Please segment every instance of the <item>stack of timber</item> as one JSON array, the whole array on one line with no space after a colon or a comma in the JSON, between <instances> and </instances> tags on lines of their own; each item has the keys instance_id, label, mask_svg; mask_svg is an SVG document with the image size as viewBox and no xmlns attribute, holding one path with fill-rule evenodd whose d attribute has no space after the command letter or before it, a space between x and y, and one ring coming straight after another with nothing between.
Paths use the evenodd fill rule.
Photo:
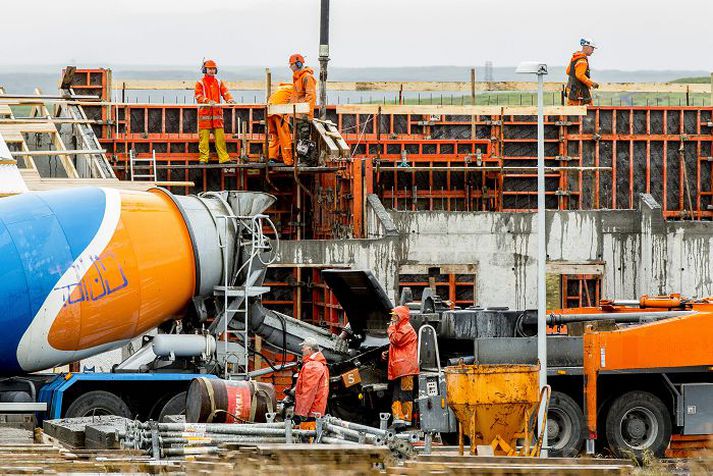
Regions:
<instances>
[{"instance_id":1,"label":"stack of timber","mask_svg":"<svg viewBox=\"0 0 713 476\"><path fill-rule=\"evenodd\" d=\"M388 467L386 473L392 475L454 474L459 475L479 474L508 475L616 475L631 474L634 469L633 463L627 460L607 459L572 458L503 457L462 456L451 454L438 455L434 454L405 462L403 466Z\"/></svg>"},{"instance_id":2,"label":"stack of timber","mask_svg":"<svg viewBox=\"0 0 713 476\"><path fill-rule=\"evenodd\" d=\"M323 476L328 474L353 475L365 475L380 474L379 467L389 462L391 454L388 448L369 445L309 444L277 444L255 445L225 444L217 455L201 456L192 461L186 461L185 466L186 474L255 475L253 474L288 476L292 475L307 476Z\"/></svg>"}]
</instances>

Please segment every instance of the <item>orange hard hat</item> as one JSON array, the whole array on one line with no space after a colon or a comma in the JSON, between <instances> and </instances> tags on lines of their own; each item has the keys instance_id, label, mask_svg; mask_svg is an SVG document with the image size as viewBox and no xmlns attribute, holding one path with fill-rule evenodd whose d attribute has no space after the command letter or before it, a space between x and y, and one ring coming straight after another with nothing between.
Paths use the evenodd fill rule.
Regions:
<instances>
[{"instance_id":1,"label":"orange hard hat","mask_svg":"<svg viewBox=\"0 0 713 476\"><path fill-rule=\"evenodd\" d=\"M289 63L292 64L293 64L299 61L299 62L303 64L305 63L305 59L304 58L301 54L296 53L292 55L291 55L289 59Z\"/></svg>"},{"instance_id":2,"label":"orange hard hat","mask_svg":"<svg viewBox=\"0 0 713 476\"><path fill-rule=\"evenodd\" d=\"M204 61L203 66L206 68L216 68L217 70L217 65L215 61L211 59L208 59Z\"/></svg>"}]
</instances>

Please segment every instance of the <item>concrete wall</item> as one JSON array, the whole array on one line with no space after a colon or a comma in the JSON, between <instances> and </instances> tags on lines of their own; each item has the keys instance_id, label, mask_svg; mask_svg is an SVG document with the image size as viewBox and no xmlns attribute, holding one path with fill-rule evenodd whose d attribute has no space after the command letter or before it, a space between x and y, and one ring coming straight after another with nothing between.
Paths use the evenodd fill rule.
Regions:
<instances>
[{"instance_id":1,"label":"concrete wall","mask_svg":"<svg viewBox=\"0 0 713 476\"><path fill-rule=\"evenodd\" d=\"M389 211L385 214L377 206L368 215L367 225L370 238L361 240L282 241L280 264L299 266L345 266L372 270L392 298L396 298L399 269L452 265L470 265L476 272L476 303L486 306L508 306L516 308L536 307L536 215L532 213L456 212L419 212ZM660 207L649 195L642 195L639 210L555 211L547 213L547 255L549 271L575 274L576 270L603 274L603 297L636 298L640 295L678 292L691 297L713 295L713 283L710 259L713 246L713 222L664 222ZM395 226L396 232L386 233Z\"/></svg>"}]
</instances>

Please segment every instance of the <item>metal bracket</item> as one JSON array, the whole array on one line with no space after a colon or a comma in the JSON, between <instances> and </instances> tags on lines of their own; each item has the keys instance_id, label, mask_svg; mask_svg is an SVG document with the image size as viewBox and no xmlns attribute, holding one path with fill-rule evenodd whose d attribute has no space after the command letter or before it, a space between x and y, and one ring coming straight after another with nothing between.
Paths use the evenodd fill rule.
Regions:
<instances>
[{"instance_id":1,"label":"metal bracket","mask_svg":"<svg viewBox=\"0 0 713 476\"><path fill-rule=\"evenodd\" d=\"M672 393L674 397L674 406L677 426L684 426L684 402L681 394L669 378L664 372L662 375L664 381L669 389Z\"/></svg>"},{"instance_id":2,"label":"metal bracket","mask_svg":"<svg viewBox=\"0 0 713 476\"><path fill-rule=\"evenodd\" d=\"M158 422L154 421L150 421L149 423L151 432L152 454L154 459L159 460L161 459L161 450L159 442L158 426Z\"/></svg>"},{"instance_id":3,"label":"metal bracket","mask_svg":"<svg viewBox=\"0 0 713 476\"><path fill-rule=\"evenodd\" d=\"M558 196L567 196L571 195L571 192L566 190L559 190L559 189L555 191L555 195Z\"/></svg>"},{"instance_id":4,"label":"metal bracket","mask_svg":"<svg viewBox=\"0 0 713 476\"><path fill-rule=\"evenodd\" d=\"M556 121L555 124L557 126L568 126L575 125L575 123L571 121Z\"/></svg>"},{"instance_id":5,"label":"metal bracket","mask_svg":"<svg viewBox=\"0 0 713 476\"><path fill-rule=\"evenodd\" d=\"M383 430L387 430L388 426L388 422L390 418L391 414L389 413L381 413L379 414L380 420L380 429Z\"/></svg>"},{"instance_id":6,"label":"metal bracket","mask_svg":"<svg viewBox=\"0 0 713 476\"><path fill-rule=\"evenodd\" d=\"M571 156L561 155L559 155L555 157L555 160L562 161L571 161L576 160L576 158Z\"/></svg>"}]
</instances>

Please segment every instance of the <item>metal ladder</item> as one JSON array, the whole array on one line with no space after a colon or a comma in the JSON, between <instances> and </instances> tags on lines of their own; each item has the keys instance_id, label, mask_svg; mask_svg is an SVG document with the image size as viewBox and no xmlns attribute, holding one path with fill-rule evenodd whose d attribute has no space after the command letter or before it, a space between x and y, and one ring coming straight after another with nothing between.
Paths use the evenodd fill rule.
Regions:
<instances>
[{"instance_id":1,"label":"metal ladder","mask_svg":"<svg viewBox=\"0 0 713 476\"><path fill-rule=\"evenodd\" d=\"M262 261L260 254L272 250L270 240L264 235L263 228L264 219L274 228L273 224L267 215L259 214L252 216L220 215L215 217L223 222L223 232L220 246L223 256L223 285L214 287L214 296L223 298L223 311L213 322L208 329L210 333L214 334L219 330L223 332L223 342L226 359L224 363L224 378L229 379L235 376L249 379L249 324L250 298L260 297L270 291L270 287L257 285L267 266L276 259L276 253L268 264ZM248 259L232 276L229 267L228 254L227 229L229 220L239 223L245 229L249 230L250 236L250 250ZM244 371L237 373L229 371L228 359L229 353L229 335L242 335L242 341L244 353ZM240 314L243 318L243 330L230 330L227 325ZM243 270L247 272L245 282L237 286L233 283ZM238 231L235 251L236 257L241 251L240 240L241 236Z\"/></svg>"},{"instance_id":2,"label":"metal ladder","mask_svg":"<svg viewBox=\"0 0 713 476\"><path fill-rule=\"evenodd\" d=\"M152 150L152 154L150 158L138 158L133 148L129 152L130 169L131 181L135 181L135 179L147 179L155 182L157 173L155 150ZM135 168L149 168L149 174L138 174L135 172Z\"/></svg>"}]
</instances>

